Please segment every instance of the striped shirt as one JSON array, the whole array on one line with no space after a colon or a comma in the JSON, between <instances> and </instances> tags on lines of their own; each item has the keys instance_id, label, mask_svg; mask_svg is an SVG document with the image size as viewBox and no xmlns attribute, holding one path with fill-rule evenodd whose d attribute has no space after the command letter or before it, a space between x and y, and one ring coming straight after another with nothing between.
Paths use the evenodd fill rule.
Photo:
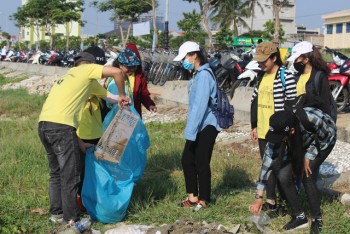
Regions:
<instances>
[{"instance_id":1,"label":"striped shirt","mask_svg":"<svg viewBox=\"0 0 350 234\"><path fill-rule=\"evenodd\" d=\"M274 98L274 108L275 112L282 111L284 110L284 106L285 100L291 100L295 98L296 96L296 84L295 79L293 73L288 70L283 66L279 68L279 69L274 80L273 94ZM252 98L252 102L258 95L258 86L256 86L253 93ZM282 82L281 77L281 73L282 69L285 69L284 76L285 83L285 87L284 88Z\"/></svg>"},{"instance_id":2,"label":"striped shirt","mask_svg":"<svg viewBox=\"0 0 350 234\"><path fill-rule=\"evenodd\" d=\"M334 145L336 141L337 137L337 129L335 123L331 117L320 110L312 107L305 107L304 109L308 119L313 126L314 133L306 131L302 125L300 124L303 142L303 146L306 150L305 157L311 160L315 159L319 153L318 146L321 151L326 149L330 146ZM272 170L271 166L272 162L276 159L278 150L277 146L273 144L268 142L264 154L259 179L257 185L257 190L264 190L268 179L270 175ZM288 160L288 147L283 158L282 161ZM318 140L316 143L316 139Z\"/></svg>"}]
</instances>

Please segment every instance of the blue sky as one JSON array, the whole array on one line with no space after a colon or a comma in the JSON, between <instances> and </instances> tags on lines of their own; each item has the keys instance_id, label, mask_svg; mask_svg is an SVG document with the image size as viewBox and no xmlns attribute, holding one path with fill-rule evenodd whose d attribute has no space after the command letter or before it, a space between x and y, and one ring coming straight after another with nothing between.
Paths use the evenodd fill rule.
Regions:
<instances>
[{"instance_id":1,"label":"blue sky","mask_svg":"<svg viewBox=\"0 0 350 234\"><path fill-rule=\"evenodd\" d=\"M346 9L350 9L350 0L296 0L296 20L297 24L303 24L309 28L322 28L323 22L321 16L325 14ZM104 33L113 29L113 23L109 20L110 14L98 12L88 4L93 0L85 0L86 4L86 8L83 17L87 22L86 26L82 29L84 34ZM18 35L18 28L15 27L13 22L8 19L9 15L13 14L17 8L21 6L21 0L2 0L2 4L0 8L0 25L3 31L8 32L13 35ZM180 0L169 0L169 30L178 30L176 23L179 20L183 18L182 12L189 12L196 8L198 12L199 7L197 3L190 3ZM165 0L159 0L159 5L158 12L165 15ZM261 1L265 0L258 0Z\"/></svg>"}]
</instances>

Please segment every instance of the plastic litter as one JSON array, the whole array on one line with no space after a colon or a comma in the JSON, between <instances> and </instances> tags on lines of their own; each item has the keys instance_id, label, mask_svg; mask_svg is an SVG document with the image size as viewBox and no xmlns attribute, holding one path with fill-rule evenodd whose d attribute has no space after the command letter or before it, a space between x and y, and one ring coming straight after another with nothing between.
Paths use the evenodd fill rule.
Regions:
<instances>
[{"instance_id":1,"label":"plastic litter","mask_svg":"<svg viewBox=\"0 0 350 234\"><path fill-rule=\"evenodd\" d=\"M268 214L262 211L261 210L259 215L253 215L248 218L248 221L254 223L259 230L262 231L264 230L265 226L269 224L271 220L271 219L268 215Z\"/></svg>"}]
</instances>

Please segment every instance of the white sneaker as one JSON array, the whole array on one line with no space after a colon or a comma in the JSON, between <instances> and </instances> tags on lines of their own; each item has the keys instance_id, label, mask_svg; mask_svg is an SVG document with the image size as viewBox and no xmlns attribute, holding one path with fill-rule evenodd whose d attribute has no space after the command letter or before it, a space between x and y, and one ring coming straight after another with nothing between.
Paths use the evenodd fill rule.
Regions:
<instances>
[{"instance_id":1,"label":"white sneaker","mask_svg":"<svg viewBox=\"0 0 350 234\"><path fill-rule=\"evenodd\" d=\"M57 224L63 224L64 222L63 216L62 214L60 215L51 215L49 219L50 222Z\"/></svg>"}]
</instances>

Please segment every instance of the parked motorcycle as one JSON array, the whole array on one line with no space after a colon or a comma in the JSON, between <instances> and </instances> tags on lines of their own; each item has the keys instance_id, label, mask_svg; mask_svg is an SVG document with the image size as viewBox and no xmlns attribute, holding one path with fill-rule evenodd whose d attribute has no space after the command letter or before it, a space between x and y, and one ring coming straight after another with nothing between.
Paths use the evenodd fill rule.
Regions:
<instances>
[{"instance_id":1,"label":"parked motorcycle","mask_svg":"<svg viewBox=\"0 0 350 234\"><path fill-rule=\"evenodd\" d=\"M340 112L344 110L349 103L349 95L350 89L349 85L350 69L350 58L349 58L340 66L338 74L331 74L328 78L332 94L337 104L337 111Z\"/></svg>"},{"instance_id":2,"label":"parked motorcycle","mask_svg":"<svg viewBox=\"0 0 350 234\"><path fill-rule=\"evenodd\" d=\"M236 81L233 83L230 95L231 98L233 98L235 90L236 89L239 87L254 87L257 82L257 77L258 73L261 69L257 61L252 60L247 64L243 73L238 76Z\"/></svg>"},{"instance_id":3,"label":"parked motorcycle","mask_svg":"<svg viewBox=\"0 0 350 234\"><path fill-rule=\"evenodd\" d=\"M341 66L345 61L345 60L349 58L347 56L343 54L338 51L331 49L327 47L325 47L326 49L326 53L328 53L332 54L333 60L333 62L328 62L327 65L330 69L332 74L337 74L339 73L339 69Z\"/></svg>"}]
</instances>

